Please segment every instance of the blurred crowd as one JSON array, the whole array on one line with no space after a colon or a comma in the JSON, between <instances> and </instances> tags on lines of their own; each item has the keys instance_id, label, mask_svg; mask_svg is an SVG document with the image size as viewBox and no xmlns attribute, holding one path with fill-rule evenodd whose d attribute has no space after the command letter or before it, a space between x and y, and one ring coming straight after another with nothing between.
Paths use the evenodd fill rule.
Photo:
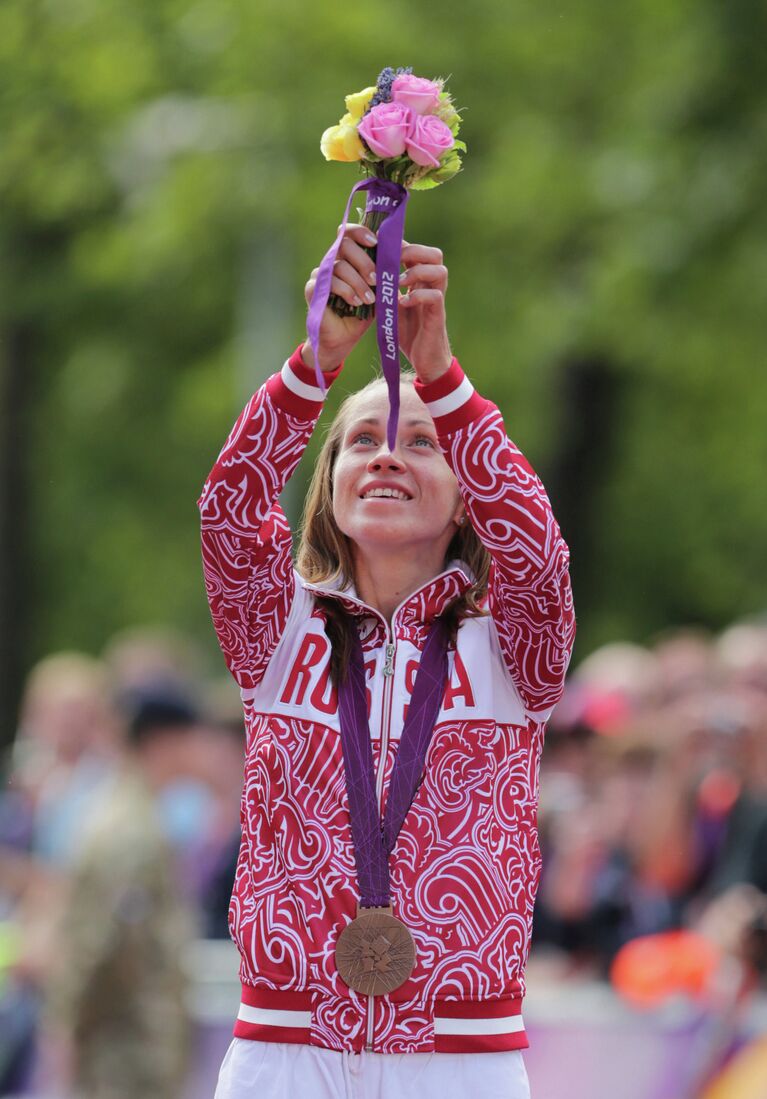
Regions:
<instances>
[{"instance_id":1,"label":"blurred crowd","mask_svg":"<svg viewBox=\"0 0 767 1099\"><path fill-rule=\"evenodd\" d=\"M31 670L24 689L16 735L7 759L0 801L0 1095L20 1094L171 1097L179 1094L189 1066L194 1036L189 1010L189 949L197 938L228 938L227 912L239 844L239 801L243 773L244 733L239 695L231 679L207 683L194 648L170 631L134 630L113 638L100 658L70 651L49 656Z\"/></svg>"},{"instance_id":2,"label":"blurred crowd","mask_svg":"<svg viewBox=\"0 0 767 1099\"><path fill-rule=\"evenodd\" d=\"M587 971L608 977L618 952L631 940L683 928L702 932L721 949L736 955L749 928L762 935L767 884L767 622L737 623L716 637L693 629L671 632L647 648L627 643L609 644L586 658L570 673L564 697L550 723L543 760L539 819L543 864L533 939L537 952L560 960L559 972Z\"/></svg>"},{"instance_id":3,"label":"blurred crowd","mask_svg":"<svg viewBox=\"0 0 767 1099\"><path fill-rule=\"evenodd\" d=\"M228 937L227 911L237 858L244 741L239 695L232 681L208 682L194 647L167 630L133 630L114 638L99 658L71 651L41 660L28 677L0 794L0 1094L177 1096L188 1068L194 1032L189 1013L189 949L195 939ZM543 869L535 918L533 963L553 963L557 975L609 976L622 947L636 938L690 927L706 935L718 948L737 955L747 929L764 928L767 885L767 624L737 623L717 637L691 630L673 632L647 647L624 643L605 646L571 670L565 694L549 726L541 776L540 827Z\"/></svg>"}]
</instances>

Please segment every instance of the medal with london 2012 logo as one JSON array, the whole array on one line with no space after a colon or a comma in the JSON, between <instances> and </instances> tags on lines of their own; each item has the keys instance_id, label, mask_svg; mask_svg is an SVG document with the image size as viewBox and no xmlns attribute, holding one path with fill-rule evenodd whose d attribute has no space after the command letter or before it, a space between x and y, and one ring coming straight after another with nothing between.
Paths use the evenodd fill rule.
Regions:
<instances>
[{"instance_id":1,"label":"medal with london 2012 logo","mask_svg":"<svg viewBox=\"0 0 767 1099\"><path fill-rule=\"evenodd\" d=\"M376 908L360 909L358 916L346 926L339 937L335 952L336 963L340 975L349 987L365 995L389 994L408 980L415 965L415 943L407 927L392 914L391 906Z\"/></svg>"}]
</instances>

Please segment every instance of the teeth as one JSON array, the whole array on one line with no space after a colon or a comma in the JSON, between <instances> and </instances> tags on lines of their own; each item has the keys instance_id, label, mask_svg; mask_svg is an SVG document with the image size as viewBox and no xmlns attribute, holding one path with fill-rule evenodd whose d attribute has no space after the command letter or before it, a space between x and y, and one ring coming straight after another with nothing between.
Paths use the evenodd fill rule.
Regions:
<instances>
[{"instance_id":1,"label":"teeth","mask_svg":"<svg viewBox=\"0 0 767 1099\"><path fill-rule=\"evenodd\" d=\"M408 500L411 498L406 494L398 490L387 488L375 488L365 493L362 499L367 499L373 497L392 497L401 500Z\"/></svg>"}]
</instances>

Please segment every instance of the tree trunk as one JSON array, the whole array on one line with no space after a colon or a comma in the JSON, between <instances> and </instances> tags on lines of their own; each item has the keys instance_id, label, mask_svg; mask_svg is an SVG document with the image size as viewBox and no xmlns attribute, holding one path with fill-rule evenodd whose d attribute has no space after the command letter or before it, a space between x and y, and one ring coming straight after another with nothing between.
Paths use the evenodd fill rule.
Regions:
<instances>
[{"instance_id":1,"label":"tree trunk","mask_svg":"<svg viewBox=\"0 0 767 1099\"><path fill-rule=\"evenodd\" d=\"M30 616L28 612L30 576L29 493L29 419L31 392L32 330L26 325L15 321L0 331L0 747L10 743L16 730L18 705L29 652Z\"/></svg>"}]
</instances>

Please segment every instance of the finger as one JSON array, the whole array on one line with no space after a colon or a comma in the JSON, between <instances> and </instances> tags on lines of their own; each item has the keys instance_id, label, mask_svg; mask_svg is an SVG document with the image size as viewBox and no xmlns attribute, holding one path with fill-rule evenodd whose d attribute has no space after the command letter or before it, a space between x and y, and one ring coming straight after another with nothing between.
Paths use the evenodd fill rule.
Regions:
<instances>
[{"instance_id":1,"label":"finger","mask_svg":"<svg viewBox=\"0 0 767 1099\"><path fill-rule=\"evenodd\" d=\"M443 254L440 248L418 244L406 244L403 240L403 247L401 253L401 261L404 266L409 267L419 263L435 264L439 265L443 264Z\"/></svg>"},{"instance_id":2,"label":"finger","mask_svg":"<svg viewBox=\"0 0 767 1099\"><path fill-rule=\"evenodd\" d=\"M418 283L423 282L435 285L445 290L448 283L448 272L447 267L441 264L435 265L420 263L409 268L399 276L399 286L408 285L414 286Z\"/></svg>"},{"instance_id":3,"label":"finger","mask_svg":"<svg viewBox=\"0 0 767 1099\"><path fill-rule=\"evenodd\" d=\"M412 290L407 294L403 295L399 298L399 304L405 307L410 307L418 305L422 305L432 310L439 308L444 310L444 295L440 290L423 288Z\"/></svg>"},{"instance_id":4,"label":"finger","mask_svg":"<svg viewBox=\"0 0 767 1099\"><path fill-rule=\"evenodd\" d=\"M330 293L338 295L349 304L356 307L365 303L357 296L353 288L346 282L340 278L334 276L331 280L330 289ZM312 302L316 285L316 279L312 279L307 282L305 289L305 296L308 306Z\"/></svg>"},{"instance_id":5,"label":"finger","mask_svg":"<svg viewBox=\"0 0 767 1099\"><path fill-rule=\"evenodd\" d=\"M374 285L376 280L375 274L376 270L375 263L369 254L354 241L348 238L344 238L337 254L338 259L346 260L359 274L362 279L370 285Z\"/></svg>"},{"instance_id":6,"label":"finger","mask_svg":"<svg viewBox=\"0 0 767 1099\"><path fill-rule=\"evenodd\" d=\"M354 289L349 283L338 277L334 276L331 281L331 292L337 294L350 304L356 307L366 303L359 297Z\"/></svg>"},{"instance_id":7,"label":"finger","mask_svg":"<svg viewBox=\"0 0 767 1099\"><path fill-rule=\"evenodd\" d=\"M375 234L364 225L352 223L348 223L344 235L344 240L349 239L356 242L361 245L370 246L377 244L377 238ZM338 228L339 232L341 228L339 224Z\"/></svg>"},{"instance_id":8,"label":"finger","mask_svg":"<svg viewBox=\"0 0 767 1099\"><path fill-rule=\"evenodd\" d=\"M357 299L361 302L365 302L371 305L375 300L375 295L369 286L362 279L357 271L349 264L344 261L337 261L334 265L334 276L342 281L351 288Z\"/></svg>"},{"instance_id":9,"label":"finger","mask_svg":"<svg viewBox=\"0 0 767 1099\"><path fill-rule=\"evenodd\" d=\"M334 267L342 269L340 277L345 279L349 284L354 285L354 280L359 281L359 291L364 296L366 291L376 284L376 266L364 250L350 241L344 241L344 247L340 248Z\"/></svg>"}]
</instances>

